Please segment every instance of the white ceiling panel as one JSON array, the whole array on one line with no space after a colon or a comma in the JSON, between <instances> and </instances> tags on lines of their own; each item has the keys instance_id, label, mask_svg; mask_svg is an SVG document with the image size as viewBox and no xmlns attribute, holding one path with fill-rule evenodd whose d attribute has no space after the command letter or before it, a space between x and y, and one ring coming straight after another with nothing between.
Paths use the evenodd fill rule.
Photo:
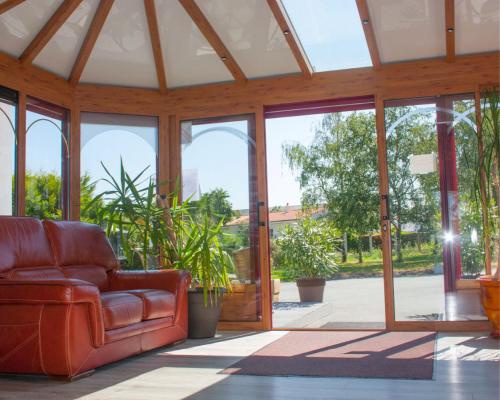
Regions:
<instances>
[{"instance_id":1,"label":"white ceiling panel","mask_svg":"<svg viewBox=\"0 0 500 400\"><path fill-rule=\"evenodd\" d=\"M0 15L0 51L14 56L19 57L32 40L54 13L61 4L63 0L28 0Z\"/></svg>"},{"instance_id":2,"label":"white ceiling panel","mask_svg":"<svg viewBox=\"0 0 500 400\"><path fill-rule=\"evenodd\" d=\"M445 31L444 0L368 0L368 4L375 35L382 63L437 57L445 55Z\"/></svg>"},{"instance_id":3,"label":"white ceiling panel","mask_svg":"<svg viewBox=\"0 0 500 400\"><path fill-rule=\"evenodd\" d=\"M167 78L167 87L174 87L189 86L207 83L232 81L233 77L200 31L177 0L156 0L156 6L163 54Z\"/></svg>"},{"instance_id":4,"label":"white ceiling panel","mask_svg":"<svg viewBox=\"0 0 500 400\"><path fill-rule=\"evenodd\" d=\"M97 8L98 0L84 0L63 25L40 53L34 60L34 64L38 66L67 78L69 77L72 68Z\"/></svg>"},{"instance_id":5,"label":"white ceiling panel","mask_svg":"<svg viewBox=\"0 0 500 400\"><path fill-rule=\"evenodd\" d=\"M455 9L455 22L456 50L457 54L463 54L496 51L500 50L500 0L456 0Z\"/></svg>"},{"instance_id":6,"label":"white ceiling panel","mask_svg":"<svg viewBox=\"0 0 500 400\"><path fill-rule=\"evenodd\" d=\"M300 72L300 69L289 47L284 35L278 25L266 1L258 0L195 0L225 45L236 60L248 78L287 74Z\"/></svg>"},{"instance_id":7,"label":"white ceiling panel","mask_svg":"<svg viewBox=\"0 0 500 400\"><path fill-rule=\"evenodd\" d=\"M136 0L120 0L115 1L84 70L82 75L81 82L123 86L157 88L158 84L146 16L143 2Z\"/></svg>"}]
</instances>

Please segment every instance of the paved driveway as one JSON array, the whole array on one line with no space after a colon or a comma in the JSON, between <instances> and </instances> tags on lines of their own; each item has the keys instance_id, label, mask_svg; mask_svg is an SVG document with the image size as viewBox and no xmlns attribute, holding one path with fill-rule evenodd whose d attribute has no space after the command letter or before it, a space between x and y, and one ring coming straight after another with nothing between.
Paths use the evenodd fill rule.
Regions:
<instances>
[{"instance_id":1,"label":"paved driveway","mask_svg":"<svg viewBox=\"0 0 500 400\"><path fill-rule=\"evenodd\" d=\"M274 327L343 328L383 328L385 319L384 302L383 279L379 277L336 280L328 281L325 288L324 303L300 303L298 292L295 282L282 282L279 302L274 304L273 311L273 323ZM396 319L401 320L436 320L444 318L445 306L445 299L443 281L443 275L428 275L411 277L398 277L394 279L394 286L396 310ZM484 319L483 315L474 315L471 319ZM479 296L473 296L471 301L479 303ZM479 306L474 304L475 309Z\"/></svg>"}]
</instances>

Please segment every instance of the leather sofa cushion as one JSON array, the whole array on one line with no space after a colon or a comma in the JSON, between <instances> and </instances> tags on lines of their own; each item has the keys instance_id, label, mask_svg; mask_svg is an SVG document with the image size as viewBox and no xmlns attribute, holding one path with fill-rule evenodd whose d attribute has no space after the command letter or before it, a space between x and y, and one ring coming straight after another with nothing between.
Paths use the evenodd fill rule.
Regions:
<instances>
[{"instance_id":1,"label":"leather sofa cushion","mask_svg":"<svg viewBox=\"0 0 500 400\"><path fill-rule=\"evenodd\" d=\"M51 248L47 239L41 222L35 218L23 217L0 216L0 275L7 275L8 271L15 267L25 267L48 266L54 265L54 258L52 254Z\"/></svg>"},{"instance_id":2,"label":"leather sofa cushion","mask_svg":"<svg viewBox=\"0 0 500 400\"><path fill-rule=\"evenodd\" d=\"M65 279L63 272L59 268L53 267L47 267L39 266L41 267L29 268L15 268L10 271L8 278L14 280L48 280Z\"/></svg>"},{"instance_id":3,"label":"leather sofa cushion","mask_svg":"<svg viewBox=\"0 0 500 400\"><path fill-rule=\"evenodd\" d=\"M45 221L43 222L50 244L51 244L57 266L91 265L104 267L107 271L118 267L118 263L112 248L104 232L99 226L75 221Z\"/></svg>"},{"instance_id":4,"label":"leather sofa cushion","mask_svg":"<svg viewBox=\"0 0 500 400\"><path fill-rule=\"evenodd\" d=\"M140 322L142 320L143 310L143 303L140 297L127 293L121 292L107 292L105 293L101 293L101 299L103 315L104 325L105 330L110 330L126 326Z\"/></svg>"},{"instance_id":5,"label":"leather sofa cushion","mask_svg":"<svg viewBox=\"0 0 500 400\"><path fill-rule=\"evenodd\" d=\"M176 302L175 295L167 291L151 289L136 289L134 290L127 290L126 292L134 295L142 299L143 303L143 311L142 320L149 320L173 316L175 313L175 308Z\"/></svg>"},{"instance_id":6,"label":"leather sofa cushion","mask_svg":"<svg viewBox=\"0 0 500 400\"><path fill-rule=\"evenodd\" d=\"M77 265L75 266L69 266L61 268L64 274L67 279L78 279L89 282L97 286L101 292L109 290L109 284L107 275L106 271L104 267L92 265Z\"/></svg>"}]
</instances>

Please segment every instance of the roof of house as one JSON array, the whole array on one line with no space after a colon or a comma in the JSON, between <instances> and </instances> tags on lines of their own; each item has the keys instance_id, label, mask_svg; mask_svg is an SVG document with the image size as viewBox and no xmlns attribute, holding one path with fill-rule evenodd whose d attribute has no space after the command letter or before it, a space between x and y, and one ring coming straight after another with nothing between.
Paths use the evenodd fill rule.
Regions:
<instances>
[{"instance_id":1,"label":"roof of house","mask_svg":"<svg viewBox=\"0 0 500 400\"><path fill-rule=\"evenodd\" d=\"M269 223L275 222L296 221L308 215L316 216L325 213L325 206L321 206L316 209L308 211L304 211L299 207L288 207L282 211L269 212ZM249 223L249 215L243 215L229 222L226 226L244 225Z\"/></svg>"}]
</instances>

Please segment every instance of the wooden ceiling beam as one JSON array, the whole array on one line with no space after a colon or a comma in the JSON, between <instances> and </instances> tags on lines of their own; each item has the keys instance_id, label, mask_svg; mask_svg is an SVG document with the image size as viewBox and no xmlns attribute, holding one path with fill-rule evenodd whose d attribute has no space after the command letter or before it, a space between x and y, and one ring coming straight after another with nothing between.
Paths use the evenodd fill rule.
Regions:
<instances>
[{"instance_id":1,"label":"wooden ceiling beam","mask_svg":"<svg viewBox=\"0 0 500 400\"><path fill-rule=\"evenodd\" d=\"M366 0L356 0L358 10L361 20L367 44L373 66L377 68L381 65L380 57L373 28L373 25L370 16L368 6Z\"/></svg>"},{"instance_id":2,"label":"wooden ceiling beam","mask_svg":"<svg viewBox=\"0 0 500 400\"><path fill-rule=\"evenodd\" d=\"M304 76L311 78L313 72L312 67L296 33L283 5L280 0L266 0L278 24L285 37L292 52Z\"/></svg>"},{"instance_id":3,"label":"wooden ceiling beam","mask_svg":"<svg viewBox=\"0 0 500 400\"><path fill-rule=\"evenodd\" d=\"M445 12L446 46L446 60L449 62L453 62L455 59L455 0L445 0Z\"/></svg>"},{"instance_id":4,"label":"wooden ceiling beam","mask_svg":"<svg viewBox=\"0 0 500 400\"><path fill-rule=\"evenodd\" d=\"M41 30L35 37L24 51L20 57L20 61L25 64L32 62L43 49L49 41L83 0L65 0Z\"/></svg>"},{"instance_id":5,"label":"wooden ceiling beam","mask_svg":"<svg viewBox=\"0 0 500 400\"><path fill-rule=\"evenodd\" d=\"M180 3L197 26L214 50L224 63L233 76L236 81L241 82L245 82L247 79L244 73L234 58L224 44L218 35L194 0L179 0Z\"/></svg>"},{"instance_id":6,"label":"wooden ceiling beam","mask_svg":"<svg viewBox=\"0 0 500 400\"><path fill-rule=\"evenodd\" d=\"M151 42L155 63L160 92L164 93L167 91L167 87L166 74L161 45L159 32L157 15L154 0L144 0L145 9L147 18Z\"/></svg>"},{"instance_id":7,"label":"wooden ceiling beam","mask_svg":"<svg viewBox=\"0 0 500 400\"><path fill-rule=\"evenodd\" d=\"M115 0L101 0L98 8L91 23L74 64L68 81L73 85L76 85L79 81L88 60L100 33Z\"/></svg>"},{"instance_id":8,"label":"wooden ceiling beam","mask_svg":"<svg viewBox=\"0 0 500 400\"><path fill-rule=\"evenodd\" d=\"M0 4L0 15L17 6L24 2L26 0L8 0Z\"/></svg>"}]
</instances>

